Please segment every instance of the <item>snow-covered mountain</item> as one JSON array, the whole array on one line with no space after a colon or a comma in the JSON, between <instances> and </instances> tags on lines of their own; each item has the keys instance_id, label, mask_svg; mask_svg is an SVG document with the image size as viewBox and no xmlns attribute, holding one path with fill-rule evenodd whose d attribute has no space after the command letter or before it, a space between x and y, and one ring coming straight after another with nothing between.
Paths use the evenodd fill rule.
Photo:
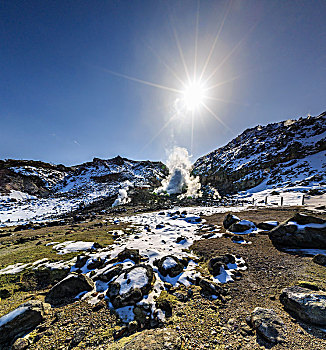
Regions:
<instances>
[{"instance_id":1,"label":"snow-covered mountain","mask_svg":"<svg viewBox=\"0 0 326 350\"><path fill-rule=\"evenodd\" d=\"M70 167L55 165L38 161L16 160L10 160L0 161L0 223L10 219L10 223L38 219L42 220L53 215L60 214L76 208L80 205L89 204L98 199L110 197L115 198L121 190L132 187L141 189L159 187L162 179L166 177L168 173L166 166L161 162L141 161L134 161L118 156L112 159L104 160L95 157L93 161Z\"/></svg>"},{"instance_id":2,"label":"snow-covered mountain","mask_svg":"<svg viewBox=\"0 0 326 350\"><path fill-rule=\"evenodd\" d=\"M288 120L263 126L259 125L253 128L248 129L224 146L200 158L195 162L193 171L195 175L200 176L202 184L207 185L209 184L224 194L230 194L257 187L261 190L265 188L289 188L295 186L304 186L311 187L326 184L326 112L314 117L310 116L293 120Z\"/></svg>"}]
</instances>

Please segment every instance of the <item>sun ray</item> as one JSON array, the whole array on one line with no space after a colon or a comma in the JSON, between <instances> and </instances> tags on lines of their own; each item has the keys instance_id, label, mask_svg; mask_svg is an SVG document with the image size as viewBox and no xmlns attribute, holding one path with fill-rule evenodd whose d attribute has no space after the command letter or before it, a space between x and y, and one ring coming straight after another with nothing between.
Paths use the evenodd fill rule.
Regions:
<instances>
[{"instance_id":1,"label":"sun ray","mask_svg":"<svg viewBox=\"0 0 326 350\"><path fill-rule=\"evenodd\" d=\"M223 120L216 115L203 101L202 104L207 111L220 123L227 129L232 133L232 131L229 126L224 123Z\"/></svg>"},{"instance_id":2,"label":"sun ray","mask_svg":"<svg viewBox=\"0 0 326 350\"><path fill-rule=\"evenodd\" d=\"M233 77L222 82L220 82L216 84L210 86L205 89L205 91L208 91L218 87L234 81L241 78L244 74L240 74L238 75Z\"/></svg>"},{"instance_id":3,"label":"sun ray","mask_svg":"<svg viewBox=\"0 0 326 350\"><path fill-rule=\"evenodd\" d=\"M162 127L146 144L141 148L140 152L142 152L157 138L163 131L171 122L173 120L177 113L174 113Z\"/></svg>"},{"instance_id":4,"label":"sun ray","mask_svg":"<svg viewBox=\"0 0 326 350\"><path fill-rule=\"evenodd\" d=\"M215 97L210 96L206 96L205 94L204 98L210 100L221 102L229 104L239 105L241 106L245 106L242 104L234 101L228 100L227 100Z\"/></svg>"},{"instance_id":5,"label":"sun ray","mask_svg":"<svg viewBox=\"0 0 326 350\"><path fill-rule=\"evenodd\" d=\"M172 91L170 92L182 93L182 91L181 90L159 84L154 83L140 79L123 74L106 69L102 68L101 69L110 74L113 75L127 79L133 81L146 85L147 85L165 90Z\"/></svg>"},{"instance_id":6,"label":"sun ray","mask_svg":"<svg viewBox=\"0 0 326 350\"><path fill-rule=\"evenodd\" d=\"M210 60L215 49L215 47L219 38L225 22L228 15L230 11L232 3L232 1L229 1L229 5L227 8L224 16L220 26L216 35L213 43L211 47L210 51L206 60L199 79L200 80L202 79L204 75Z\"/></svg>"},{"instance_id":7,"label":"sun ray","mask_svg":"<svg viewBox=\"0 0 326 350\"><path fill-rule=\"evenodd\" d=\"M180 58L182 62L184 68L188 81L190 81L190 76L188 68L186 63L185 60L183 52L177 33L176 29L173 23L172 16L170 10L169 11L169 19L170 23L173 33L176 44L179 52Z\"/></svg>"},{"instance_id":8,"label":"sun ray","mask_svg":"<svg viewBox=\"0 0 326 350\"><path fill-rule=\"evenodd\" d=\"M223 59L215 68L211 74L206 78L205 82L207 85L207 83L216 73L224 64L224 63L228 61L228 60L236 51L243 43L254 29L257 26L258 22L254 24L247 33L233 48Z\"/></svg>"},{"instance_id":9,"label":"sun ray","mask_svg":"<svg viewBox=\"0 0 326 350\"><path fill-rule=\"evenodd\" d=\"M184 87L185 85L184 81L177 75L177 74L162 58L154 49L150 44L146 43L145 45L149 48L156 57L173 75Z\"/></svg>"},{"instance_id":10,"label":"sun ray","mask_svg":"<svg viewBox=\"0 0 326 350\"><path fill-rule=\"evenodd\" d=\"M200 0L198 0L197 3L196 21L195 32L195 40L194 65L194 77L196 77L197 73L197 67L198 43L198 30L199 20L200 4Z\"/></svg>"},{"instance_id":11,"label":"sun ray","mask_svg":"<svg viewBox=\"0 0 326 350\"><path fill-rule=\"evenodd\" d=\"M192 111L192 117L191 132L191 143L190 154L192 157L193 152L193 148L194 136L194 111Z\"/></svg>"}]
</instances>

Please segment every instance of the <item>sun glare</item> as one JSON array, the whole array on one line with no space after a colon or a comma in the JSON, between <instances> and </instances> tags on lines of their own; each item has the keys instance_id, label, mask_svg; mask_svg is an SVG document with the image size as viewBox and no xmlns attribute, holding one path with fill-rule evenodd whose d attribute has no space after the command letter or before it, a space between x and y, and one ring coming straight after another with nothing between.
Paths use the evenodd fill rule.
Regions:
<instances>
[{"instance_id":1,"label":"sun glare","mask_svg":"<svg viewBox=\"0 0 326 350\"><path fill-rule=\"evenodd\" d=\"M204 102L205 94L204 95L205 90L203 86L199 82L195 81L194 81L185 87L185 88L183 92L183 101L185 106L189 111L193 111L198 109L202 104Z\"/></svg>"}]
</instances>

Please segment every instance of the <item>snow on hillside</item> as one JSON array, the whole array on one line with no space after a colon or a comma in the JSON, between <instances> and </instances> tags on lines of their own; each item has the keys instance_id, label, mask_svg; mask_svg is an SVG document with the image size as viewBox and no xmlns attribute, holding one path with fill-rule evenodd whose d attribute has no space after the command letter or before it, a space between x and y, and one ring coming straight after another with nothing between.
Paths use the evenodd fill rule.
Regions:
<instances>
[{"instance_id":1,"label":"snow on hillside","mask_svg":"<svg viewBox=\"0 0 326 350\"><path fill-rule=\"evenodd\" d=\"M85 163L74 167L61 169L55 169L55 166L44 163L28 165L28 161L23 161L22 165L5 167L16 174L22 175L24 179L36 179L48 189L50 194L42 198L32 196L25 192L14 190L7 191L0 196L0 225L4 226L13 225L30 221L42 221L47 220L54 216L62 214L78 208L81 205L86 205L101 198L118 196L119 191L128 183L128 187L151 187L160 186L162 180L167 174L165 166L161 162L139 161L134 161L118 157L112 159L104 160L96 158L91 162ZM14 178L7 175L14 186L19 187L20 183ZM10 164L15 161L10 160Z\"/></svg>"},{"instance_id":2,"label":"snow on hillside","mask_svg":"<svg viewBox=\"0 0 326 350\"><path fill-rule=\"evenodd\" d=\"M50 189L52 187L64 178L67 174L66 172L56 170L47 168L44 168L32 166L25 165L27 166L13 167L8 168L10 169L16 173L21 174L27 176L34 176L39 178L44 182L45 186L45 187Z\"/></svg>"},{"instance_id":3,"label":"snow on hillside","mask_svg":"<svg viewBox=\"0 0 326 350\"><path fill-rule=\"evenodd\" d=\"M310 117L270 124L266 126L258 126L245 131L226 145L198 159L194 166L194 173L200 176L203 184L210 184L223 193L234 193L255 188L259 190L272 188L305 186L311 188L325 189L326 181L326 112L316 117Z\"/></svg>"}]
</instances>

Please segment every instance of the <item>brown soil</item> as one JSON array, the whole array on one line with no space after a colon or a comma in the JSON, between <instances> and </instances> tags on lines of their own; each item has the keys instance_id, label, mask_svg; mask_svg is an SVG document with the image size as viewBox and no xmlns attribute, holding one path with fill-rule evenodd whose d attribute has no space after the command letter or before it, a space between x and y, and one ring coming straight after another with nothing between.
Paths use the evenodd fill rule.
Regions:
<instances>
[{"instance_id":1,"label":"brown soil","mask_svg":"<svg viewBox=\"0 0 326 350\"><path fill-rule=\"evenodd\" d=\"M244 326L246 317L256 307L273 308L286 324L287 332L286 343L275 345L273 349L294 349L298 350L307 349L326 349L326 333L315 327L305 325L289 315L284 309L279 300L279 296L283 288L293 285L300 281L310 281L318 284L321 289L326 289L326 268L313 263L311 257L305 257L280 251L274 247L266 234L257 234L256 236L246 238L253 244L237 244L232 242L230 238L223 238L197 241L193 247L194 251L206 260L212 257L229 253L243 257L248 266L241 279L229 285L229 293L230 299L224 308L220 308L220 321L225 326L224 335L219 343L227 349L259 349L263 347L272 347L257 336L243 336L241 330ZM269 220L284 221L293 215L298 209L260 209L234 213L241 218L259 222ZM217 214L206 218L208 223L222 225L225 214ZM326 215L318 215L325 219Z\"/></svg>"}]
</instances>

